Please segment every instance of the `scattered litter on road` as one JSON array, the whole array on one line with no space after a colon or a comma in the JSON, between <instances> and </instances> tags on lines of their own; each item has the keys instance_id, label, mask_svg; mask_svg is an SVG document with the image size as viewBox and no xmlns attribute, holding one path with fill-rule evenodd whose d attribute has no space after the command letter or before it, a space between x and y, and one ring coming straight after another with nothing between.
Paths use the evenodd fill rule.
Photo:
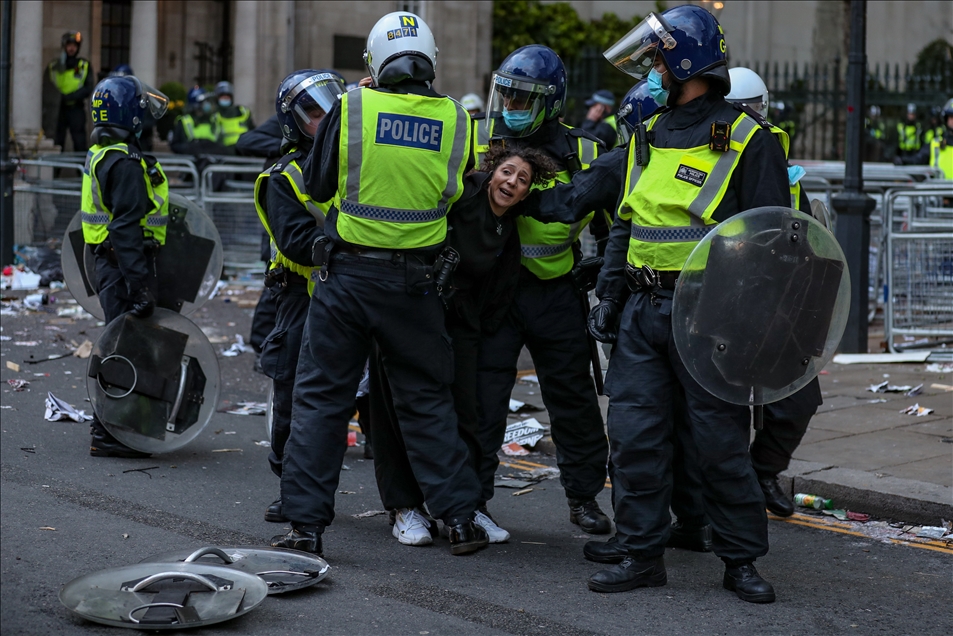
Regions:
<instances>
[{"instance_id":1,"label":"scattered litter on road","mask_svg":"<svg viewBox=\"0 0 953 636\"><path fill-rule=\"evenodd\" d=\"M373 510L351 515L354 518L360 519L372 517L389 514L384 510Z\"/></svg>"},{"instance_id":2,"label":"scattered litter on road","mask_svg":"<svg viewBox=\"0 0 953 636\"><path fill-rule=\"evenodd\" d=\"M926 407L920 407L918 403L911 406L901 410L899 413L903 414L919 416L925 416L934 413L934 410Z\"/></svg>"},{"instance_id":3,"label":"scattered litter on road","mask_svg":"<svg viewBox=\"0 0 953 636\"><path fill-rule=\"evenodd\" d=\"M495 481L494 487L497 487L515 489L524 489L533 485L537 482L531 481L501 478L500 480Z\"/></svg>"},{"instance_id":4,"label":"scattered litter on road","mask_svg":"<svg viewBox=\"0 0 953 636\"><path fill-rule=\"evenodd\" d=\"M227 435L232 434L232 435L237 434L235 431L227 431L223 434Z\"/></svg>"},{"instance_id":5,"label":"scattered litter on road","mask_svg":"<svg viewBox=\"0 0 953 636\"><path fill-rule=\"evenodd\" d=\"M87 339L79 345L72 353L73 356L79 358L84 359L88 358L91 354L93 344L91 340Z\"/></svg>"},{"instance_id":6,"label":"scattered litter on road","mask_svg":"<svg viewBox=\"0 0 953 636\"><path fill-rule=\"evenodd\" d=\"M246 351L248 347L245 343L243 337L239 334L235 334L236 341L226 350L222 350L221 353L224 357L235 357Z\"/></svg>"},{"instance_id":7,"label":"scattered litter on road","mask_svg":"<svg viewBox=\"0 0 953 636\"><path fill-rule=\"evenodd\" d=\"M522 402L511 398L509 401L509 411L512 413L516 413L535 412L542 411L543 409L535 405Z\"/></svg>"},{"instance_id":8,"label":"scattered litter on road","mask_svg":"<svg viewBox=\"0 0 953 636\"><path fill-rule=\"evenodd\" d=\"M13 339L9 336L0 336L0 341L10 341Z\"/></svg>"},{"instance_id":9,"label":"scattered litter on road","mask_svg":"<svg viewBox=\"0 0 953 636\"><path fill-rule=\"evenodd\" d=\"M354 491L340 490L337 492L340 494L348 495L353 494L358 494Z\"/></svg>"},{"instance_id":10,"label":"scattered litter on road","mask_svg":"<svg viewBox=\"0 0 953 636\"><path fill-rule=\"evenodd\" d=\"M30 346L28 347L36 346L40 344L39 341L15 341L13 344L16 346Z\"/></svg>"},{"instance_id":11,"label":"scattered litter on road","mask_svg":"<svg viewBox=\"0 0 953 636\"><path fill-rule=\"evenodd\" d=\"M545 543L541 542L525 541L521 541L521 544L540 545L548 545Z\"/></svg>"},{"instance_id":12,"label":"scattered litter on road","mask_svg":"<svg viewBox=\"0 0 953 636\"><path fill-rule=\"evenodd\" d=\"M534 479L541 480L556 479L560 477L560 470L556 467L540 467L532 470L528 472L529 477Z\"/></svg>"},{"instance_id":13,"label":"scattered litter on road","mask_svg":"<svg viewBox=\"0 0 953 636\"><path fill-rule=\"evenodd\" d=\"M151 467L139 468L129 469L122 471L123 473L138 472L142 472L148 476L151 480L152 475L146 471L161 468L158 466L153 466Z\"/></svg>"},{"instance_id":14,"label":"scattered litter on road","mask_svg":"<svg viewBox=\"0 0 953 636\"><path fill-rule=\"evenodd\" d=\"M908 396L913 396L922 392L923 385L921 384L915 387L911 385L890 385L888 381L881 382L883 383L868 386L866 391L877 393L904 393Z\"/></svg>"},{"instance_id":15,"label":"scattered litter on road","mask_svg":"<svg viewBox=\"0 0 953 636\"><path fill-rule=\"evenodd\" d=\"M922 383L905 392L905 396L910 397L916 396L922 394L923 383Z\"/></svg>"},{"instance_id":16,"label":"scattered litter on road","mask_svg":"<svg viewBox=\"0 0 953 636\"><path fill-rule=\"evenodd\" d=\"M40 274L36 274L28 271L22 271L17 269L13 271L11 286L11 290L32 290L38 288L41 278Z\"/></svg>"},{"instance_id":17,"label":"scattered litter on road","mask_svg":"<svg viewBox=\"0 0 953 636\"><path fill-rule=\"evenodd\" d=\"M130 534L126 533L122 533L122 535L121 535L123 539L128 539L130 536Z\"/></svg>"},{"instance_id":18,"label":"scattered litter on road","mask_svg":"<svg viewBox=\"0 0 953 636\"><path fill-rule=\"evenodd\" d=\"M870 515L865 513L859 513L847 510L847 516L848 520L852 521L863 522L868 522L870 519Z\"/></svg>"},{"instance_id":19,"label":"scattered litter on road","mask_svg":"<svg viewBox=\"0 0 953 636\"><path fill-rule=\"evenodd\" d=\"M19 372L20 371L20 367L18 364L11 361L6 361L6 368L7 368L15 372Z\"/></svg>"},{"instance_id":20,"label":"scattered litter on road","mask_svg":"<svg viewBox=\"0 0 953 636\"><path fill-rule=\"evenodd\" d=\"M519 444L515 442L510 442L512 443L504 444L501 448L505 455L510 456L522 456L529 455L529 451L525 449Z\"/></svg>"},{"instance_id":21,"label":"scattered litter on road","mask_svg":"<svg viewBox=\"0 0 953 636\"><path fill-rule=\"evenodd\" d=\"M271 443L269 441L265 440L260 440L262 441L257 441L256 440L255 445L263 447L271 447Z\"/></svg>"},{"instance_id":22,"label":"scattered litter on road","mask_svg":"<svg viewBox=\"0 0 953 636\"><path fill-rule=\"evenodd\" d=\"M214 449L210 452L217 453L241 452L243 452L243 450L239 448L225 448L221 449Z\"/></svg>"},{"instance_id":23,"label":"scattered litter on road","mask_svg":"<svg viewBox=\"0 0 953 636\"><path fill-rule=\"evenodd\" d=\"M79 305L72 305L58 308L56 313L58 317L68 317L76 319L95 319L95 317L84 309Z\"/></svg>"},{"instance_id":24,"label":"scattered litter on road","mask_svg":"<svg viewBox=\"0 0 953 636\"><path fill-rule=\"evenodd\" d=\"M520 383L529 384L527 383L539 384L539 380L537 374L528 374L518 378Z\"/></svg>"},{"instance_id":25,"label":"scattered litter on road","mask_svg":"<svg viewBox=\"0 0 953 636\"><path fill-rule=\"evenodd\" d=\"M15 410L12 406L6 405L0 405L0 409L10 409Z\"/></svg>"},{"instance_id":26,"label":"scattered litter on road","mask_svg":"<svg viewBox=\"0 0 953 636\"><path fill-rule=\"evenodd\" d=\"M70 420L80 423L93 420L93 417L85 414L84 410L78 410L69 404L56 397L49 391L45 403L46 410L44 418L48 421L57 421Z\"/></svg>"},{"instance_id":27,"label":"scattered litter on road","mask_svg":"<svg viewBox=\"0 0 953 636\"><path fill-rule=\"evenodd\" d=\"M220 291L227 286L227 282L223 280L218 280L215 287L209 296L209 300L213 299L218 293Z\"/></svg>"},{"instance_id":28,"label":"scattered litter on road","mask_svg":"<svg viewBox=\"0 0 953 636\"><path fill-rule=\"evenodd\" d=\"M518 496L530 493L535 489L531 487L530 487L518 491L513 493L512 496Z\"/></svg>"},{"instance_id":29,"label":"scattered litter on road","mask_svg":"<svg viewBox=\"0 0 953 636\"><path fill-rule=\"evenodd\" d=\"M953 373L953 363L931 363L926 365L925 371L933 373Z\"/></svg>"},{"instance_id":30,"label":"scattered litter on road","mask_svg":"<svg viewBox=\"0 0 953 636\"><path fill-rule=\"evenodd\" d=\"M23 360L23 363L28 364L37 364L50 361L72 356L72 352L59 355L50 355L45 358L43 358L36 360L32 359L28 360Z\"/></svg>"},{"instance_id":31,"label":"scattered litter on road","mask_svg":"<svg viewBox=\"0 0 953 636\"><path fill-rule=\"evenodd\" d=\"M794 502L796 505L808 508L813 508L819 510L824 509L829 510L833 510L833 503L831 499L826 499L821 496L803 493L799 493L794 495Z\"/></svg>"},{"instance_id":32,"label":"scattered litter on road","mask_svg":"<svg viewBox=\"0 0 953 636\"><path fill-rule=\"evenodd\" d=\"M504 437L504 447L514 442L520 445L533 447L538 441L542 439L545 433L545 427L534 418L523 420L507 425Z\"/></svg>"},{"instance_id":33,"label":"scattered litter on road","mask_svg":"<svg viewBox=\"0 0 953 636\"><path fill-rule=\"evenodd\" d=\"M356 431L348 431L347 436L347 447L358 447L357 439L357 435Z\"/></svg>"},{"instance_id":34,"label":"scattered litter on road","mask_svg":"<svg viewBox=\"0 0 953 636\"><path fill-rule=\"evenodd\" d=\"M39 530L48 531L56 531L56 527L44 526L42 527L40 527Z\"/></svg>"},{"instance_id":35,"label":"scattered litter on road","mask_svg":"<svg viewBox=\"0 0 953 636\"><path fill-rule=\"evenodd\" d=\"M950 532L945 527L939 526L922 526L915 536L920 538L941 539Z\"/></svg>"},{"instance_id":36,"label":"scattered litter on road","mask_svg":"<svg viewBox=\"0 0 953 636\"><path fill-rule=\"evenodd\" d=\"M834 356L833 361L836 364L871 364L925 362L931 352L929 351L917 351L915 352L891 353L867 354L838 354Z\"/></svg>"},{"instance_id":37,"label":"scattered litter on road","mask_svg":"<svg viewBox=\"0 0 953 636\"><path fill-rule=\"evenodd\" d=\"M28 453L35 454L36 450L35 447L21 447L20 450Z\"/></svg>"},{"instance_id":38,"label":"scattered litter on road","mask_svg":"<svg viewBox=\"0 0 953 636\"><path fill-rule=\"evenodd\" d=\"M8 379L7 382L12 388L14 392L22 392L29 386L30 382L22 379Z\"/></svg>"},{"instance_id":39,"label":"scattered litter on road","mask_svg":"<svg viewBox=\"0 0 953 636\"><path fill-rule=\"evenodd\" d=\"M935 384L931 384L931 388L939 389L944 391L947 392L953 391L953 386L949 385L940 384L934 383Z\"/></svg>"},{"instance_id":40,"label":"scattered litter on road","mask_svg":"<svg viewBox=\"0 0 953 636\"><path fill-rule=\"evenodd\" d=\"M226 413L240 415L250 415L262 416L266 415L267 403L252 402L239 402L237 406L231 409L225 411Z\"/></svg>"}]
</instances>

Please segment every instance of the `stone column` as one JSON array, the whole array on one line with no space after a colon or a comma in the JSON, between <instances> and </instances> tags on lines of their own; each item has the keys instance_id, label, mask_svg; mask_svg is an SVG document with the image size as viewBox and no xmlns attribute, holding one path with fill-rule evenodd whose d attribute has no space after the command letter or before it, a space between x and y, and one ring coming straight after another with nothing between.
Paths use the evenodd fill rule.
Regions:
<instances>
[{"instance_id":1,"label":"stone column","mask_svg":"<svg viewBox=\"0 0 953 636\"><path fill-rule=\"evenodd\" d=\"M158 38L158 0L137 0L132 3L131 25L130 34L130 58L129 63L138 79L156 88L157 72Z\"/></svg>"},{"instance_id":2,"label":"stone column","mask_svg":"<svg viewBox=\"0 0 953 636\"><path fill-rule=\"evenodd\" d=\"M258 54L259 30L259 0L237 0L235 4L235 9L233 47L233 74L235 90L235 103L254 109L257 102ZM264 117L257 116L256 120L263 121Z\"/></svg>"},{"instance_id":3,"label":"stone column","mask_svg":"<svg viewBox=\"0 0 953 636\"><path fill-rule=\"evenodd\" d=\"M43 86L45 67L42 48L43 38L43 2L39 0L31 2L17 2L15 9L12 80L11 89L11 126L18 139L31 137L35 139L42 127Z\"/></svg>"}]
</instances>

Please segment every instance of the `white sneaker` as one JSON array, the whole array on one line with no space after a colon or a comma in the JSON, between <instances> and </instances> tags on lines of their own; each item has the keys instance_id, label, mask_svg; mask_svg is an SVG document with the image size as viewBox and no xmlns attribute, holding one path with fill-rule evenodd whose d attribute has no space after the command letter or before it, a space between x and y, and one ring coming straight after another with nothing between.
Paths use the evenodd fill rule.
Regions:
<instances>
[{"instance_id":1,"label":"white sneaker","mask_svg":"<svg viewBox=\"0 0 953 636\"><path fill-rule=\"evenodd\" d=\"M478 510L475 515L474 523L485 530L489 538L489 543L493 544L504 543L508 541L510 537L510 533L500 527L486 514Z\"/></svg>"},{"instance_id":2,"label":"white sneaker","mask_svg":"<svg viewBox=\"0 0 953 636\"><path fill-rule=\"evenodd\" d=\"M421 546L433 544L433 540L429 529L431 524L420 512L414 509L399 509L396 515L392 533L403 545Z\"/></svg>"}]
</instances>

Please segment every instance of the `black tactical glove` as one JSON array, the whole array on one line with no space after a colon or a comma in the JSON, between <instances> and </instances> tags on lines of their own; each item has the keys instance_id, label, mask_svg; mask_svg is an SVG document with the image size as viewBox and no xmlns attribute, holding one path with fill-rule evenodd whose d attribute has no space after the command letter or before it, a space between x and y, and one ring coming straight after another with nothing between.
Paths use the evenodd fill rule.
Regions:
<instances>
[{"instance_id":1,"label":"black tactical glove","mask_svg":"<svg viewBox=\"0 0 953 636\"><path fill-rule=\"evenodd\" d=\"M148 287L141 287L135 294L133 300L133 307L130 313L141 318L148 318L153 314L156 304L156 300L152 293Z\"/></svg>"},{"instance_id":2,"label":"black tactical glove","mask_svg":"<svg viewBox=\"0 0 953 636\"><path fill-rule=\"evenodd\" d=\"M590 311L587 322L587 327L589 332L595 340L609 344L614 344L617 339L619 324L620 305L614 300L609 298L603 300Z\"/></svg>"},{"instance_id":3,"label":"black tactical glove","mask_svg":"<svg viewBox=\"0 0 953 636\"><path fill-rule=\"evenodd\" d=\"M582 259L572 268L571 273L575 287L580 291L585 292L591 291L595 288L597 279L604 262L603 257L588 257Z\"/></svg>"}]
</instances>

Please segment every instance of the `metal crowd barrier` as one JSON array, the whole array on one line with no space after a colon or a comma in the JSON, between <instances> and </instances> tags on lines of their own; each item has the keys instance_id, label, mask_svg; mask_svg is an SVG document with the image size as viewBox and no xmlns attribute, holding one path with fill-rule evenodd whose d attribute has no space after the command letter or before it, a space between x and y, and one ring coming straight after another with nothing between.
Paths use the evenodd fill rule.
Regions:
<instances>
[{"instance_id":1,"label":"metal crowd barrier","mask_svg":"<svg viewBox=\"0 0 953 636\"><path fill-rule=\"evenodd\" d=\"M953 344L953 181L937 180L910 188L890 189L884 196L886 238L885 337L891 352L913 349L939 349Z\"/></svg>"},{"instance_id":2,"label":"metal crowd barrier","mask_svg":"<svg viewBox=\"0 0 953 636\"><path fill-rule=\"evenodd\" d=\"M213 220L221 236L226 266L244 267L261 261L261 243L262 227L255 207L254 196L254 179L261 171L261 160L251 163L210 165L203 170L201 180L201 200L206 212ZM236 178L247 174L247 180Z\"/></svg>"}]
</instances>

